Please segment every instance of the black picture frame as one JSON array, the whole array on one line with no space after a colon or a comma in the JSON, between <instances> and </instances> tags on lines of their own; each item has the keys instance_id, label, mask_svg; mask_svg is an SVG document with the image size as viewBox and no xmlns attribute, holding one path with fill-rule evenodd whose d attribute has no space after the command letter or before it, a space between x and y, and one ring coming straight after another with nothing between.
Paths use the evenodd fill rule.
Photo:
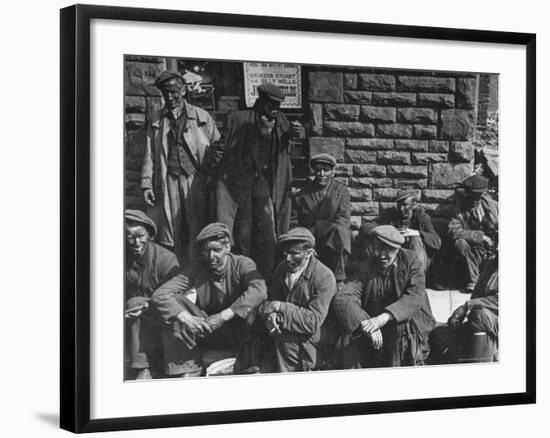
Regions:
<instances>
[{"instance_id":1,"label":"black picture frame","mask_svg":"<svg viewBox=\"0 0 550 438\"><path fill-rule=\"evenodd\" d=\"M410 411L418 411L536 403L536 316L535 311L536 271L536 167L536 34L411 26L305 19L300 18L255 16L153 9L76 5L61 10L60 30L61 70L61 156L61 283L60 300L61 322L61 351L60 422L61 428L77 433L274 420L356 415ZM524 46L526 50L526 146L527 169L526 192L527 217L526 238L526 291L526 362L525 392L471 396L312 406L213 412L122 418L90 419L90 212L90 22L94 19L193 24L200 25L365 35L391 37L404 37L450 41L500 43Z\"/></svg>"}]
</instances>

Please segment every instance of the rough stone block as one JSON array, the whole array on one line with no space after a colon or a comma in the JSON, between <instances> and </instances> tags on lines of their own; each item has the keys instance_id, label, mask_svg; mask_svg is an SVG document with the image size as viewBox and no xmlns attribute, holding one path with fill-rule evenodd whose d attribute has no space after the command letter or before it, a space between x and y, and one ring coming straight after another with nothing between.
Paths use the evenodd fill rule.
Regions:
<instances>
[{"instance_id":1,"label":"rough stone block","mask_svg":"<svg viewBox=\"0 0 550 438\"><path fill-rule=\"evenodd\" d=\"M164 62L132 62L125 62L125 73L124 88L125 95L156 96L160 96L161 94L159 89L154 84L155 80L165 68Z\"/></svg>"},{"instance_id":2,"label":"rough stone block","mask_svg":"<svg viewBox=\"0 0 550 438\"><path fill-rule=\"evenodd\" d=\"M474 158L474 148L472 142L459 142L454 141L450 142L449 157L450 162L471 162Z\"/></svg>"},{"instance_id":3,"label":"rough stone block","mask_svg":"<svg viewBox=\"0 0 550 438\"><path fill-rule=\"evenodd\" d=\"M455 93L455 78L436 77L428 76L397 76L397 91L431 92L436 93Z\"/></svg>"},{"instance_id":4,"label":"rough stone block","mask_svg":"<svg viewBox=\"0 0 550 438\"><path fill-rule=\"evenodd\" d=\"M146 109L146 101L145 97L139 96L125 96L125 107L126 113L145 113Z\"/></svg>"},{"instance_id":5,"label":"rough stone block","mask_svg":"<svg viewBox=\"0 0 550 438\"><path fill-rule=\"evenodd\" d=\"M352 215L377 215L379 211L377 202L352 202Z\"/></svg>"},{"instance_id":6,"label":"rough stone block","mask_svg":"<svg viewBox=\"0 0 550 438\"><path fill-rule=\"evenodd\" d=\"M360 202L367 202L372 201L372 193L371 189L359 188L353 188L351 187L347 189L350 196L351 201Z\"/></svg>"},{"instance_id":7,"label":"rough stone block","mask_svg":"<svg viewBox=\"0 0 550 438\"><path fill-rule=\"evenodd\" d=\"M401 123L437 123L438 115L436 111L430 108L399 108L397 112L397 121Z\"/></svg>"},{"instance_id":8,"label":"rough stone block","mask_svg":"<svg viewBox=\"0 0 550 438\"><path fill-rule=\"evenodd\" d=\"M413 136L414 138L421 139L435 139L437 136L437 126L435 125L414 125Z\"/></svg>"},{"instance_id":9,"label":"rough stone block","mask_svg":"<svg viewBox=\"0 0 550 438\"><path fill-rule=\"evenodd\" d=\"M394 108L383 107L371 106L361 106L361 119L367 121L384 122L388 123L395 122L396 118L396 109Z\"/></svg>"},{"instance_id":10,"label":"rough stone block","mask_svg":"<svg viewBox=\"0 0 550 438\"><path fill-rule=\"evenodd\" d=\"M370 124L358 122L342 122L328 121L324 123L324 129L326 134L331 135L346 137L373 137L375 133L374 126L373 124Z\"/></svg>"},{"instance_id":11,"label":"rough stone block","mask_svg":"<svg viewBox=\"0 0 550 438\"><path fill-rule=\"evenodd\" d=\"M411 178L426 178L428 175L428 170L427 166L407 166L391 165L387 167L387 172L388 176L394 177Z\"/></svg>"},{"instance_id":12,"label":"rough stone block","mask_svg":"<svg viewBox=\"0 0 550 438\"><path fill-rule=\"evenodd\" d=\"M488 173L488 175L494 177L498 177L499 171L499 155L498 150L490 149L485 147L480 153L481 162L483 163L485 168Z\"/></svg>"},{"instance_id":13,"label":"rough stone block","mask_svg":"<svg viewBox=\"0 0 550 438\"><path fill-rule=\"evenodd\" d=\"M395 91L395 78L393 75L385 74L359 74L359 88L363 90L374 91Z\"/></svg>"},{"instance_id":14,"label":"rough stone block","mask_svg":"<svg viewBox=\"0 0 550 438\"><path fill-rule=\"evenodd\" d=\"M344 102L351 104L370 104L372 100L372 93L363 91L346 91L344 97Z\"/></svg>"},{"instance_id":15,"label":"rough stone block","mask_svg":"<svg viewBox=\"0 0 550 438\"><path fill-rule=\"evenodd\" d=\"M440 204L438 203L425 203L423 202L418 204L419 208L421 208L427 213L431 215L437 214L440 209Z\"/></svg>"},{"instance_id":16,"label":"rough stone block","mask_svg":"<svg viewBox=\"0 0 550 438\"><path fill-rule=\"evenodd\" d=\"M352 175L352 165L350 164L343 164L339 163L336 165L335 172L335 176L338 177L348 177Z\"/></svg>"},{"instance_id":17,"label":"rough stone block","mask_svg":"<svg viewBox=\"0 0 550 438\"><path fill-rule=\"evenodd\" d=\"M395 106L410 106L416 104L416 93L407 93L385 92L376 92L372 94L372 103L376 105Z\"/></svg>"},{"instance_id":18,"label":"rough stone block","mask_svg":"<svg viewBox=\"0 0 550 438\"><path fill-rule=\"evenodd\" d=\"M475 103L476 83L476 78L458 78L456 86L456 107L463 109L469 109L474 108Z\"/></svg>"},{"instance_id":19,"label":"rough stone block","mask_svg":"<svg viewBox=\"0 0 550 438\"><path fill-rule=\"evenodd\" d=\"M339 182L344 185L347 186L349 185L349 178L347 177L335 177L334 180Z\"/></svg>"},{"instance_id":20,"label":"rough stone block","mask_svg":"<svg viewBox=\"0 0 550 438\"><path fill-rule=\"evenodd\" d=\"M412 163L420 165L423 164L437 163L448 162L448 158L447 154L435 153L412 153Z\"/></svg>"},{"instance_id":21,"label":"rough stone block","mask_svg":"<svg viewBox=\"0 0 550 438\"><path fill-rule=\"evenodd\" d=\"M342 73L332 72L309 72L309 90L308 94L310 102L320 102L343 103L343 77Z\"/></svg>"},{"instance_id":22,"label":"rough stone block","mask_svg":"<svg viewBox=\"0 0 550 438\"><path fill-rule=\"evenodd\" d=\"M441 110L441 139L459 140L468 141L472 139L474 123L474 111L466 110L452 109L454 110Z\"/></svg>"},{"instance_id":23,"label":"rough stone block","mask_svg":"<svg viewBox=\"0 0 550 438\"><path fill-rule=\"evenodd\" d=\"M351 73L345 73L344 76L344 88L349 90L353 90L357 89L358 79L358 78L357 74Z\"/></svg>"},{"instance_id":24,"label":"rough stone block","mask_svg":"<svg viewBox=\"0 0 550 438\"><path fill-rule=\"evenodd\" d=\"M387 178L380 178L358 177L351 177L350 180L350 187L365 187L369 188L378 187L392 187L393 184L391 179Z\"/></svg>"},{"instance_id":25,"label":"rough stone block","mask_svg":"<svg viewBox=\"0 0 550 438\"><path fill-rule=\"evenodd\" d=\"M423 93L418 93L418 105L423 106L443 108L453 108L455 105L455 96L451 94L424 93Z\"/></svg>"},{"instance_id":26,"label":"rough stone block","mask_svg":"<svg viewBox=\"0 0 550 438\"><path fill-rule=\"evenodd\" d=\"M397 195L398 189L392 188L379 188L373 190L373 199L377 201L388 201L392 202L396 200L395 199Z\"/></svg>"},{"instance_id":27,"label":"rough stone block","mask_svg":"<svg viewBox=\"0 0 550 438\"><path fill-rule=\"evenodd\" d=\"M327 153L331 155L336 158L336 160L340 162L344 160L344 145L345 143L343 138L327 137L313 137L309 139L310 152L310 156L312 156L321 153Z\"/></svg>"},{"instance_id":28,"label":"rough stone block","mask_svg":"<svg viewBox=\"0 0 550 438\"><path fill-rule=\"evenodd\" d=\"M133 133L129 133L126 141L127 147L127 157L132 158L138 157L142 160L145 152L146 146L146 130L141 130Z\"/></svg>"},{"instance_id":29,"label":"rough stone block","mask_svg":"<svg viewBox=\"0 0 550 438\"><path fill-rule=\"evenodd\" d=\"M410 179L396 178L393 182L393 186L396 188L411 188L422 189L426 187L427 187L427 180L426 178L422 179Z\"/></svg>"},{"instance_id":30,"label":"rough stone block","mask_svg":"<svg viewBox=\"0 0 550 438\"><path fill-rule=\"evenodd\" d=\"M381 151L377 153L377 162L380 164L411 164L411 158L409 152L390 151Z\"/></svg>"},{"instance_id":31,"label":"rough stone block","mask_svg":"<svg viewBox=\"0 0 550 438\"><path fill-rule=\"evenodd\" d=\"M314 133L319 136L322 135L323 125L323 105L319 104L311 103L309 106L311 112L313 125L312 128Z\"/></svg>"},{"instance_id":32,"label":"rough stone block","mask_svg":"<svg viewBox=\"0 0 550 438\"><path fill-rule=\"evenodd\" d=\"M323 104L324 110L324 117L326 120L347 121L354 121L358 120L360 112L360 105L338 104Z\"/></svg>"},{"instance_id":33,"label":"rough stone block","mask_svg":"<svg viewBox=\"0 0 550 438\"><path fill-rule=\"evenodd\" d=\"M455 192L454 190L436 189L425 189L422 193L422 202L429 203L435 203L454 202L454 196Z\"/></svg>"},{"instance_id":34,"label":"rough stone block","mask_svg":"<svg viewBox=\"0 0 550 438\"><path fill-rule=\"evenodd\" d=\"M396 208L396 203L394 202L380 202L379 205L379 209L380 213L388 209L395 208Z\"/></svg>"},{"instance_id":35,"label":"rough stone block","mask_svg":"<svg viewBox=\"0 0 550 438\"><path fill-rule=\"evenodd\" d=\"M393 124L380 124L376 125L376 130L377 136L391 138L412 138L413 128L411 125L399 124L395 123Z\"/></svg>"},{"instance_id":36,"label":"rough stone block","mask_svg":"<svg viewBox=\"0 0 550 438\"><path fill-rule=\"evenodd\" d=\"M430 152L437 153L447 153L449 150L449 142L447 141L435 140L430 140L429 143L428 149Z\"/></svg>"},{"instance_id":37,"label":"rough stone block","mask_svg":"<svg viewBox=\"0 0 550 438\"><path fill-rule=\"evenodd\" d=\"M424 140L395 140L395 150L405 150L419 152L424 152L428 150L428 142Z\"/></svg>"},{"instance_id":38,"label":"rough stone block","mask_svg":"<svg viewBox=\"0 0 550 438\"><path fill-rule=\"evenodd\" d=\"M384 166L372 164L354 164L353 167L353 172L354 176L377 177L386 177L386 167Z\"/></svg>"},{"instance_id":39,"label":"rough stone block","mask_svg":"<svg viewBox=\"0 0 550 438\"><path fill-rule=\"evenodd\" d=\"M125 120L126 126L128 130L133 130L142 128L145 124L145 114L133 113L127 113L125 116Z\"/></svg>"},{"instance_id":40,"label":"rough stone block","mask_svg":"<svg viewBox=\"0 0 550 438\"><path fill-rule=\"evenodd\" d=\"M345 162L362 164L367 163L376 163L377 159L377 153L373 151L353 150L347 150L345 153Z\"/></svg>"},{"instance_id":41,"label":"rough stone block","mask_svg":"<svg viewBox=\"0 0 550 438\"><path fill-rule=\"evenodd\" d=\"M346 146L351 149L381 150L388 150L394 148L394 141L390 139L382 139L360 138L347 138L346 141Z\"/></svg>"},{"instance_id":42,"label":"rough stone block","mask_svg":"<svg viewBox=\"0 0 550 438\"><path fill-rule=\"evenodd\" d=\"M457 165L449 164L437 163L430 165L429 180L429 186L435 188L454 187L461 183L463 180L472 175L473 169L472 164L455 164Z\"/></svg>"}]
</instances>

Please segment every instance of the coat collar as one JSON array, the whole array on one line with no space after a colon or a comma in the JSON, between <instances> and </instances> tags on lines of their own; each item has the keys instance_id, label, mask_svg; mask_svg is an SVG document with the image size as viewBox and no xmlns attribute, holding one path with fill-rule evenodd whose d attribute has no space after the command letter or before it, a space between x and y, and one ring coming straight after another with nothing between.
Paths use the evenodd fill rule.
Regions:
<instances>
[{"instance_id":1,"label":"coat collar","mask_svg":"<svg viewBox=\"0 0 550 438\"><path fill-rule=\"evenodd\" d=\"M188 103L184 98L183 105L183 112L186 116L187 120L196 120L198 125L206 124L207 122L206 114L197 107ZM169 110L166 106L158 112L157 116L152 120L152 126L159 129L162 119L168 115Z\"/></svg>"}]
</instances>

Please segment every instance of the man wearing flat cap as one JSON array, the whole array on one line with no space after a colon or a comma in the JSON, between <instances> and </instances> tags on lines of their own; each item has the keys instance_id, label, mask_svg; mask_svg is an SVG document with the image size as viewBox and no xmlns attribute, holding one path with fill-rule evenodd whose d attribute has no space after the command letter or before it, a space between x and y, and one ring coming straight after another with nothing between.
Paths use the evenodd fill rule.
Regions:
<instances>
[{"instance_id":1,"label":"man wearing flat cap","mask_svg":"<svg viewBox=\"0 0 550 438\"><path fill-rule=\"evenodd\" d=\"M130 378L147 379L163 374L163 362L164 358L163 341L164 322L154 306L149 306L151 297L155 290L162 284L178 273L180 267L174 254L151 240L156 235L156 224L143 211L127 209L125 213L126 253L126 273L125 282L126 306L125 314L127 323L126 342L129 361L129 367L132 371Z\"/></svg>"},{"instance_id":2,"label":"man wearing flat cap","mask_svg":"<svg viewBox=\"0 0 550 438\"><path fill-rule=\"evenodd\" d=\"M391 225L397 228L406 240L402 247L414 252L419 258L424 271L426 271L429 265L429 259L441 246L441 239L435 230L429 215L425 213L422 209L418 207L416 190L410 188L406 188L398 191L396 198L396 207L386 209L374 222L380 224Z\"/></svg>"},{"instance_id":3,"label":"man wearing flat cap","mask_svg":"<svg viewBox=\"0 0 550 438\"><path fill-rule=\"evenodd\" d=\"M416 255L402 246L405 242L403 235L392 225L380 225L369 231L373 238L371 256L359 266L351 280L341 284L333 302L332 308L347 337L344 348L344 367L349 368L402 366L422 365L429 354L428 335L435 325L425 288L425 278L421 263Z\"/></svg>"},{"instance_id":4,"label":"man wearing flat cap","mask_svg":"<svg viewBox=\"0 0 550 438\"><path fill-rule=\"evenodd\" d=\"M236 252L252 257L256 262L261 273L269 280L273 268L277 236L285 233L289 227L291 208L289 193L292 174L289 152L289 137L302 135L303 129L302 125L292 126L286 117L279 109L284 97L283 93L275 85L267 83L258 87L259 96L252 108L231 113L227 117L220 141L212 149L211 181L216 186L217 220L228 225L233 234Z\"/></svg>"},{"instance_id":5,"label":"man wearing flat cap","mask_svg":"<svg viewBox=\"0 0 550 438\"><path fill-rule=\"evenodd\" d=\"M193 257L193 241L200 230L207 224L208 218L209 199L205 184L205 180L208 166L210 145L219 139L219 133L211 116L204 110L188 103L185 98L186 91L185 80L178 72L163 71L154 83L161 91L165 104L164 108L154 113L148 125L146 149L142 168L141 187L145 202L158 227L157 242L174 251L181 263L187 262Z\"/></svg>"},{"instance_id":6,"label":"man wearing flat cap","mask_svg":"<svg viewBox=\"0 0 550 438\"><path fill-rule=\"evenodd\" d=\"M171 352L172 356L167 373L173 375L184 374L197 367L202 368L201 349L206 348L222 350L231 350L236 357L235 372L254 372L259 370L259 351L255 346L251 330L258 306L267 298L265 280L258 271L254 262L246 256L232 254L230 245L231 235L227 226L222 223L213 223L206 226L196 237L196 242L199 249L199 260L195 261L171 280L155 291L153 299L166 322L176 321L181 328L180 334L184 342L174 343Z\"/></svg>"},{"instance_id":7,"label":"man wearing flat cap","mask_svg":"<svg viewBox=\"0 0 550 438\"><path fill-rule=\"evenodd\" d=\"M448 224L448 232L454 254L460 263L462 271L462 280L465 284L465 289L470 292L474 289L479 277L480 264L487 258L489 249L493 246L493 241L498 235L498 203L491 198L487 192L488 188L488 179L478 175L474 175L463 181L464 195L461 205L457 206L455 213Z\"/></svg>"},{"instance_id":8,"label":"man wearing flat cap","mask_svg":"<svg viewBox=\"0 0 550 438\"><path fill-rule=\"evenodd\" d=\"M314 179L308 181L304 187L294 196L291 222L291 226L301 226L310 230L316 238L316 247L320 260L334 272L337 281L345 280L345 265L347 257L351 251L351 232L350 227L351 203L347 187L334 179L336 159L329 154L321 153L311 157L310 166L314 174Z\"/></svg>"},{"instance_id":9,"label":"man wearing flat cap","mask_svg":"<svg viewBox=\"0 0 550 438\"><path fill-rule=\"evenodd\" d=\"M324 362L321 352L321 345L327 337L328 328L325 324L330 304L336 290L336 283L333 273L315 256L315 238L307 228L298 227L279 237L278 242L284 252L284 259L275 269L268 292L268 301L262 304L260 311L266 328L274 340L276 359L276 368L277 372L307 371L319 368Z\"/></svg>"}]
</instances>

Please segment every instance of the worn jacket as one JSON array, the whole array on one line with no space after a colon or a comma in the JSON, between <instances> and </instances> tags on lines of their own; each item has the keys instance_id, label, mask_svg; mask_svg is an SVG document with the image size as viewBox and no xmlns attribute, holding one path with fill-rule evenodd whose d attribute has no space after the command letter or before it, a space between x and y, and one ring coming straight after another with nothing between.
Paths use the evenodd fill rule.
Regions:
<instances>
[{"instance_id":1,"label":"worn jacket","mask_svg":"<svg viewBox=\"0 0 550 438\"><path fill-rule=\"evenodd\" d=\"M429 332L435 327L435 322L425 288L425 277L420 262L413 252L401 248L397 254L396 267L393 274L394 289L397 295L397 300L387 306L384 310L392 315L396 323L412 322L423 341L427 342ZM370 315L366 306L368 300L365 294L367 281L375 276L376 268L376 261L374 257L370 257L360 265L352 280L341 285L333 301L333 308L337 317L346 333L351 334L359 327L362 321L379 315Z\"/></svg>"},{"instance_id":2,"label":"worn jacket","mask_svg":"<svg viewBox=\"0 0 550 438\"><path fill-rule=\"evenodd\" d=\"M284 260L276 267L268 293L270 301L282 301L280 312L282 318L281 329L290 333L302 336L304 341L310 341L314 343L320 340L322 326L327 316L330 304L336 291L336 280L331 270L315 257L312 257L306 269L290 291L285 282L287 270Z\"/></svg>"},{"instance_id":3,"label":"worn jacket","mask_svg":"<svg viewBox=\"0 0 550 438\"><path fill-rule=\"evenodd\" d=\"M258 146L261 141L260 120L255 104L255 108L229 113L220 140L212 148L212 157L211 174L219 180L217 190L228 190L231 200L224 196L218 196L217 208L219 212L234 210L235 205L240 205L249 202L255 176L261 171L259 167ZM274 126L275 146L272 150L271 157L271 194L275 209L276 231L278 235L283 234L288 231L290 218L291 206L289 195L292 172L289 154L289 140L290 124L283 112L279 112Z\"/></svg>"},{"instance_id":4,"label":"worn jacket","mask_svg":"<svg viewBox=\"0 0 550 438\"><path fill-rule=\"evenodd\" d=\"M439 250L441 247L441 239L435 230L429 215L419 208L414 208L410 224L410 228L418 230L425 245L428 248L433 252ZM397 208L393 207L384 211L379 217L375 219L375 223L392 225L398 227L400 222L398 214Z\"/></svg>"},{"instance_id":5,"label":"worn jacket","mask_svg":"<svg viewBox=\"0 0 550 438\"><path fill-rule=\"evenodd\" d=\"M294 196L291 220L291 227L300 226L310 229L316 238L320 239L322 243L339 251L344 250L351 253L351 233L350 226L351 206L350 197L346 186L333 179L327 189L326 195L320 203L316 202L314 194L317 189L314 182L310 181Z\"/></svg>"},{"instance_id":6,"label":"worn jacket","mask_svg":"<svg viewBox=\"0 0 550 438\"><path fill-rule=\"evenodd\" d=\"M154 292L152 298L155 305L166 321L171 321L182 311L187 309L182 304L177 294L183 294L193 288L196 290L196 305L208 314L217 313L229 307L241 318L246 319L253 314L255 310L267 297L265 281L256 268L255 264L250 258L229 253L223 278L228 293L224 294L220 293L219 289L213 286L213 278L208 269L203 263L198 262L181 272Z\"/></svg>"},{"instance_id":7,"label":"worn jacket","mask_svg":"<svg viewBox=\"0 0 550 438\"><path fill-rule=\"evenodd\" d=\"M455 212L448 225L449 236L452 240L463 239L470 243L481 245L483 242L483 236L498 232L498 203L492 199L486 192L481 199L481 205L484 211L484 218L480 227L472 216L471 212L467 209L461 206L455 207Z\"/></svg>"},{"instance_id":8,"label":"worn jacket","mask_svg":"<svg viewBox=\"0 0 550 438\"><path fill-rule=\"evenodd\" d=\"M475 306L480 306L493 313L498 315L498 256L493 256L485 262L482 268L478 282L477 282L470 299L465 304L467 310L471 310Z\"/></svg>"}]
</instances>

